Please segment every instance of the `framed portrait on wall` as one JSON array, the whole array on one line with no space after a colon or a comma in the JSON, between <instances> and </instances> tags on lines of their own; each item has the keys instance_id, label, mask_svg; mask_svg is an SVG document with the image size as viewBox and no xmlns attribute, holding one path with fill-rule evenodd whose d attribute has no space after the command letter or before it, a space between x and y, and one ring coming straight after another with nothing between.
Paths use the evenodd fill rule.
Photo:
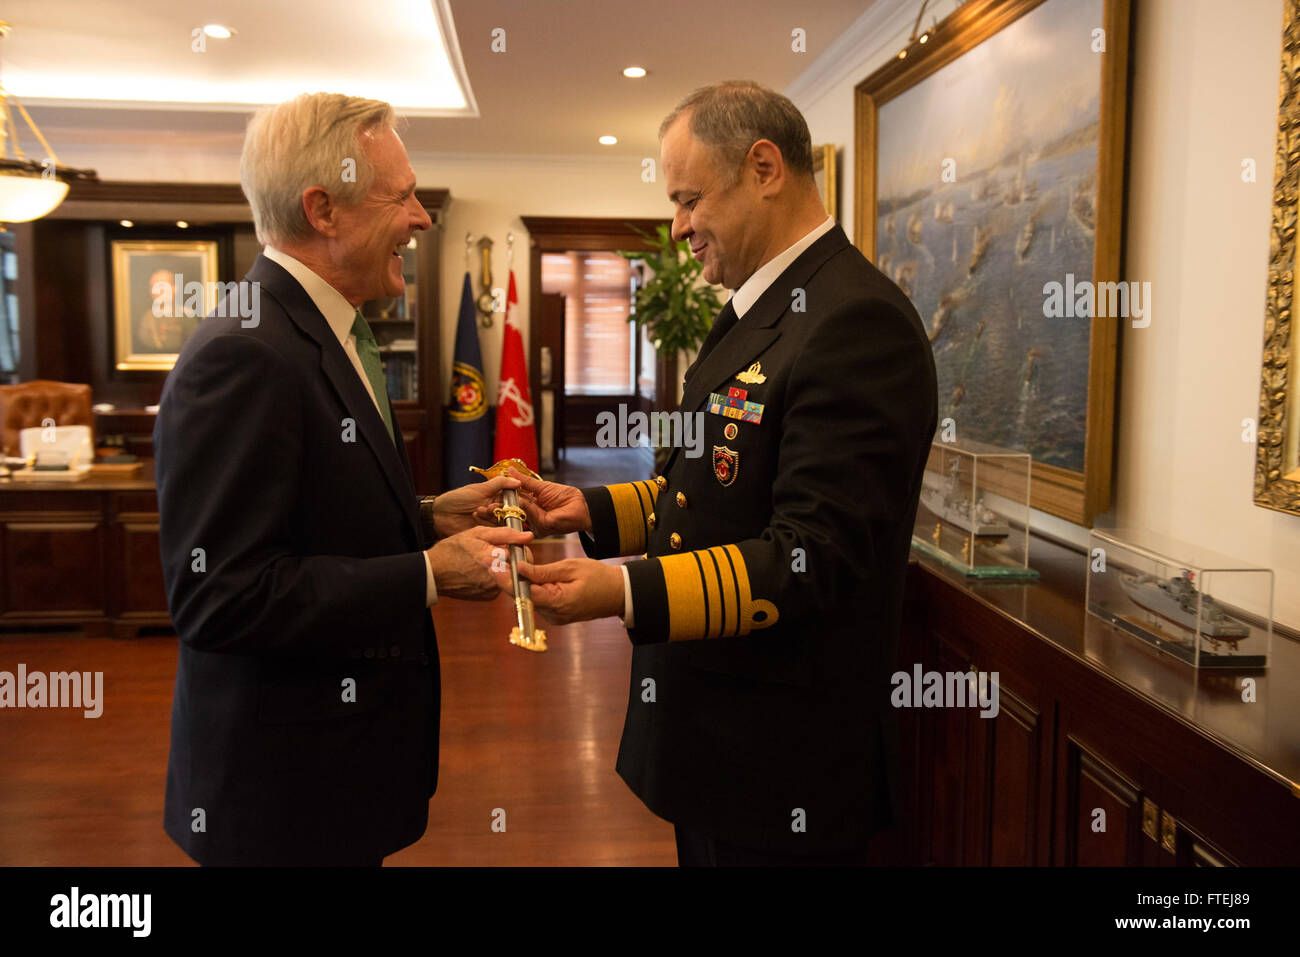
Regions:
<instances>
[{"instance_id":1,"label":"framed portrait on wall","mask_svg":"<svg viewBox=\"0 0 1300 957\"><path fill-rule=\"evenodd\" d=\"M118 370L171 370L182 347L201 320L215 308L218 294L218 242L214 240L116 240L111 241L115 365Z\"/></svg>"},{"instance_id":2,"label":"framed portrait on wall","mask_svg":"<svg viewBox=\"0 0 1300 957\"><path fill-rule=\"evenodd\" d=\"M901 287L917 308L931 340L938 372L940 432L1032 454L1032 506L1085 526L1110 506L1115 403L1115 363L1119 324L1145 305L1119 286L1130 6L1128 0L970 0L935 27L927 44L908 49L855 88L855 241L864 254Z\"/></svg>"}]
</instances>

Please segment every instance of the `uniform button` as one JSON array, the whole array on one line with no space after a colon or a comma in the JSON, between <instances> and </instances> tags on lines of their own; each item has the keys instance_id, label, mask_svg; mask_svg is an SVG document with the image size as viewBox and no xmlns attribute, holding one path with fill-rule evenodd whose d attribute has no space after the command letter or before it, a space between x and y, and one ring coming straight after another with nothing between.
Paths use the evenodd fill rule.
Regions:
<instances>
[{"instance_id":1,"label":"uniform button","mask_svg":"<svg viewBox=\"0 0 1300 957\"><path fill-rule=\"evenodd\" d=\"M660 491L664 491L668 486L668 482L665 476L661 475L656 477L655 481L656 485Z\"/></svg>"},{"instance_id":2,"label":"uniform button","mask_svg":"<svg viewBox=\"0 0 1300 957\"><path fill-rule=\"evenodd\" d=\"M681 536L675 532L670 535L670 545L674 550L678 550L681 548L682 542Z\"/></svg>"},{"instance_id":3,"label":"uniform button","mask_svg":"<svg viewBox=\"0 0 1300 957\"><path fill-rule=\"evenodd\" d=\"M390 657L395 658L401 658L401 648L399 645L395 645L390 648L389 653Z\"/></svg>"},{"instance_id":4,"label":"uniform button","mask_svg":"<svg viewBox=\"0 0 1300 957\"><path fill-rule=\"evenodd\" d=\"M657 521L655 513L652 512L649 516L647 520L647 525L650 530L654 530L656 526L656 521Z\"/></svg>"},{"instance_id":5,"label":"uniform button","mask_svg":"<svg viewBox=\"0 0 1300 957\"><path fill-rule=\"evenodd\" d=\"M370 659L375 657L375 650L372 648L366 648L363 653L365 658Z\"/></svg>"},{"instance_id":6,"label":"uniform button","mask_svg":"<svg viewBox=\"0 0 1300 957\"><path fill-rule=\"evenodd\" d=\"M680 490L676 495L675 501L678 507L685 509L687 506L687 498Z\"/></svg>"}]
</instances>

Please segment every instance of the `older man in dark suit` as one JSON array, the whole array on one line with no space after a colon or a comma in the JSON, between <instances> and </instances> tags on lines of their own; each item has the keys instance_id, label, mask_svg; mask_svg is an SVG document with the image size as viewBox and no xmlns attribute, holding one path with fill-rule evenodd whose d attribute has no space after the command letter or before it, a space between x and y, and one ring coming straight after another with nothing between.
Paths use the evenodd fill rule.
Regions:
<instances>
[{"instance_id":1,"label":"older man in dark suit","mask_svg":"<svg viewBox=\"0 0 1300 957\"><path fill-rule=\"evenodd\" d=\"M686 375L681 411L704 422L703 455L677 448L657 480L581 490L526 479L522 495L537 534L579 530L589 554L597 558L644 553L644 559L615 568L587 558L525 568L537 607L559 622L622 614L635 648L618 772L650 809L675 824L680 864L845 864L865 861L868 839L891 820L887 754L891 749L890 683L910 536L937 409L934 361L920 319L905 295L854 248L823 207L813 181L809 129L789 99L751 83L727 83L699 90L680 104L661 127L663 172L674 213L672 236L689 242L707 280L735 290Z\"/></svg>"},{"instance_id":2,"label":"older man in dark suit","mask_svg":"<svg viewBox=\"0 0 1300 957\"><path fill-rule=\"evenodd\" d=\"M493 551L531 535L478 526L472 514L513 481L498 479L418 502L372 335L358 307L366 300L403 294L401 248L432 223L415 196L415 178L387 103L330 94L311 94L262 111L248 125L240 175L264 250L247 275L237 303L253 306L251 317L230 302L200 324L167 379L155 428L161 548L170 611L180 639L164 822L168 835L202 864L371 865L422 836L437 778L440 687L436 641L428 606L440 598L492 599L505 575L492 573Z\"/></svg>"}]
</instances>

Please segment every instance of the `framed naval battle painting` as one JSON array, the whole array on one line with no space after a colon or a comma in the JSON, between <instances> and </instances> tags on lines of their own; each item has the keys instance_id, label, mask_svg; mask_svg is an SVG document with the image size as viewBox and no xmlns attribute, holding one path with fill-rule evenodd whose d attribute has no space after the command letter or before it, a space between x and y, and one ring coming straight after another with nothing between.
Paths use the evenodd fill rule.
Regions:
<instances>
[{"instance_id":1,"label":"framed naval battle painting","mask_svg":"<svg viewBox=\"0 0 1300 957\"><path fill-rule=\"evenodd\" d=\"M912 45L855 87L855 240L860 250L905 290L926 325L938 370L940 432L1032 454L1032 506L1085 526L1110 506L1118 324L1149 322L1150 284L1120 283L1126 90L1130 12L1129 0L970 0L931 30L927 43Z\"/></svg>"}]
</instances>

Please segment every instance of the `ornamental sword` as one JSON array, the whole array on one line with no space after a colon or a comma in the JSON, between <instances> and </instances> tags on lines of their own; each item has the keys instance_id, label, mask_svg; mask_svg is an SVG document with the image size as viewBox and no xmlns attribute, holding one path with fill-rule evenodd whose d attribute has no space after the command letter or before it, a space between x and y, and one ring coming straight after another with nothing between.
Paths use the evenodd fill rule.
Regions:
<instances>
[{"instance_id":1,"label":"ornamental sword","mask_svg":"<svg viewBox=\"0 0 1300 957\"><path fill-rule=\"evenodd\" d=\"M518 570L518 562L527 558L521 545L510 545L509 550L509 566L513 589L517 623L510 633L510 643L538 652L547 650L545 632L535 626L534 608L530 592L530 582L520 577ZM498 521L517 531L524 531L525 513L519 505L516 489L502 489L502 506L493 509ZM471 465L470 470L488 478L499 476L509 477L510 468L539 480L540 476L533 472L520 459L512 458L499 461L486 470Z\"/></svg>"}]
</instances>

